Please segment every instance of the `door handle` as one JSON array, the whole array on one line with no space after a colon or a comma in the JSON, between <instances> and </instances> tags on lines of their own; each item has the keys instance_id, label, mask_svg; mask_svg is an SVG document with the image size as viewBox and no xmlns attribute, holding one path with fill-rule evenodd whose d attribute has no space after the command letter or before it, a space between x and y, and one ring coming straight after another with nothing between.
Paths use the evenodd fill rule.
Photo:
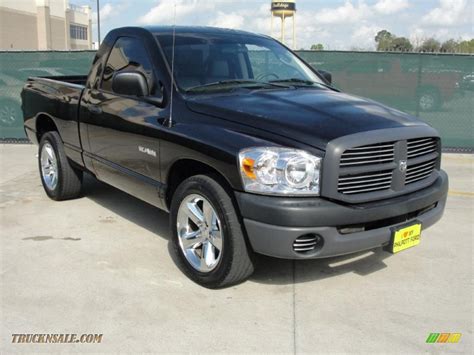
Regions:
<instances>
[{"instance_id":1,"label":"door handle","mask_svg":"<svg viewBox=\"0 0 474 355\"><path fill-rule=\"evenodd\" d=\"M89 112L93 113L94 114L101 114L102 112L102 108L96 105L89 105L88 108Z\"/></svg>"}]
</instances>

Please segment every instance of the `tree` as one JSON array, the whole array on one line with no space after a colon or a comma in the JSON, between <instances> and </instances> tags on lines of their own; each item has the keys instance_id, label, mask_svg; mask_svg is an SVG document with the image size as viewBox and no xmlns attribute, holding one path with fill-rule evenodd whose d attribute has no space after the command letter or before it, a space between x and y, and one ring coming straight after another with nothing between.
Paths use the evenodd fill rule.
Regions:
<instances>
[{"instance_id":1,"label":"tree","mask_svg":"<svg viewBox=\"0 0 474 355\"><path fill-rule=\"evenodd\" d=\"M413 51L413 46L410 42L406 37L398 37L391 33L386 30L380 30L375 37L375 41L377 44L377 51Z\"/></svg>"},{"instance_id":2,"label":"tree","mask_svg":"<svg viewBox=\"0 0 474 355\"><path fill-rule=\"evenodd\" d=\"M389 31L385 30L382 30L378 32L375 37L375 42L378 43L384 40L389 40L393 38L393 36Z\"/></svg>"},{"instance_id":3,"label":"tree","mask_svg":"<svg viewBox=\"0 0 474 355\"><path fill-rule=\"evenodd\" d=\"M458 46L459 46L458 42L453 39L449 39L442 44L440 48L440 51L446 53L456 53L458 50Z\"/></svg>"},{"instance_id":4,"label":"tree","mask_svg":"<svg viewBox=\"0 0 474 355\"><path fill-rule=\"evenodd\" d=\"M310 46L312 47L309 49L313 50L318 51L324 50L324 48L323 44L319 43L318 44L314 44Z\"/></svg>"},{"instance_id":5,"label":"tree","mask_svg":"<svg viewBox=\"0 0 474 355\"><path fill-rule=\"evenodd\" d=\"M466 40L459 42L457 49L458 52L461 53L474 53L474 39L470 39L472 40Z\"/></svg>"},{"instance_id":6,"label":"tree","mask_svg":"<svg viewBox=\"0 0 474 355\"><path fill-rule=\"evenodd\" d=\"M413 46L407 38L403 37L397 37L392 40L392 41L390 50L395 51L408 52L413 50Z\"/></svg>"},{"instance_id":7,"label":"tree","mask_svg":"<svg viewBox=\"0 0 474 355\"><path fill-rule=\"evenodd\" d=\"M380 51L385 51L390 50L394 37L389 31L385 30L380 30L375 37L375 41L377 44L377 50Z\"/></svg>"},{"instance_id":8,"label":"tree","mask_svg":"<svg viewBox=\"0 0 474 355\"><path fill-rule=\"evenodd\" d=\"M441 47L440 42L433 38L429 38L425 40L424 40L419 49L420 52L439 52L440 48Z\"/></svg>"}]
</instances>

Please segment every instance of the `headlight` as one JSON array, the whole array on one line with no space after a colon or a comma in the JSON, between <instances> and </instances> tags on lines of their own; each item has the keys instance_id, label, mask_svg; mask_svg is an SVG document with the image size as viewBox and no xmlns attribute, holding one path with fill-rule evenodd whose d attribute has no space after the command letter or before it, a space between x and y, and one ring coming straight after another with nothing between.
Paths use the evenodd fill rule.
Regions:
<instances>
[{"instance_id":1,"label":"headlight","mask_svg":"<svg viewBox=\"0 0 474 355\"><path fill-rule=\"evenodd\" d=\"M241 150L239 154L239 163L245 191L265 194L288 195L319 195L321 158L312 155L304 151L295 149L271 147L258 147Z\"/></svg>"}]
</instances>

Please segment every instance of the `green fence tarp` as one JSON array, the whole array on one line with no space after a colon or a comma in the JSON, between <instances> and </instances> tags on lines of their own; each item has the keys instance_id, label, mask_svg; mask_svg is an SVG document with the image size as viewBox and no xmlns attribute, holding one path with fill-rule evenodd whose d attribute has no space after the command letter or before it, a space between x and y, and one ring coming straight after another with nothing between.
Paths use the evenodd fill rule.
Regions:
<instances>
[{"instance_id":1,"label":"green fence tarp","mask_svg":"<svg viewBox=\"0 0 474 355\"><path fill-rule=\"evenodd\" d=\"M28 77L37 76L83 75L88 73L90 68L95 51L37 51L33 52L0 52L0 138L4 139L15 138L26 138L23 128L23 117L21 107L21 100L20 93Z\"/></svg>"},{"instance_id":2,"label":"green fence tarp","mask_svg":"<svg viewBox=\"0 0 474 355\"><path fill-rule=\"evenodd\" d=\"M473 115L474 99L474 75L473 70L474 56L470 55L366 52L357 52L303 51L299 54L309 63L315 67L332 73L334 85L347 92L370 98L417 116L437 129L441 133L444 147L469 148L474 148L474 119Z\"/></svg>"},{"instance_id":3,"label":"green fence tarp","mask_svg":"<svg viewBox=\"0 0 474 355\"><path fill-rule=\"evenodd\" d=\"M373 99L419 117L439 130L445 147L465 148L474 149L474 72L473 68L474 56L466 55L364 52L329 51L298 51L305 60L316 68L331 72L335 86L347 92ZM0 52L0 139L24 138L20 93L26 79L30 76L83 75L88 72L94 51L73 51L69 52L45 51L36 52Z\"/></svg>"}]
</instances>

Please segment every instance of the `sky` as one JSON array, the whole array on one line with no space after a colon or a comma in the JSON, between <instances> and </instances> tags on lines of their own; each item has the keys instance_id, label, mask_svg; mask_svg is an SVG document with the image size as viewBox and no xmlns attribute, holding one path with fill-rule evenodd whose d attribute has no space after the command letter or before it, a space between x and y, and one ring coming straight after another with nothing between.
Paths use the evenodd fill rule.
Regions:
<instances>
[{"instance_id":1,"label":"sky","mask_svg":"<svg viewBox=\"0 0 474 355\"><path fill-rule=\"evenodd\" d=\"M441 41L452 38L457 39L469 39L474 37L474 0L468 0L296 0L296 24L297 48L308 48L313 44L322 43L325 49L337 50L354 49L371 50L375 48L374 36L380 29L385 29L398 36L407 37L416 45L426 38L433 37ZM212 26L241 29L262 34L270 34L270 0L134 0L100 0L101 29L102 39L109 30L118 27L132 25L149 25L172 24L174 9L176 4L176 25L189 25ZM91 6L96 17L96 0L70 0L74 4ZM287 23L288 42L291 46L291 18ZM274 36L279 34L279 20L276 18ZM94 32L96 41L97 35L94 16Z\"/></svg>"}]
</instances>

